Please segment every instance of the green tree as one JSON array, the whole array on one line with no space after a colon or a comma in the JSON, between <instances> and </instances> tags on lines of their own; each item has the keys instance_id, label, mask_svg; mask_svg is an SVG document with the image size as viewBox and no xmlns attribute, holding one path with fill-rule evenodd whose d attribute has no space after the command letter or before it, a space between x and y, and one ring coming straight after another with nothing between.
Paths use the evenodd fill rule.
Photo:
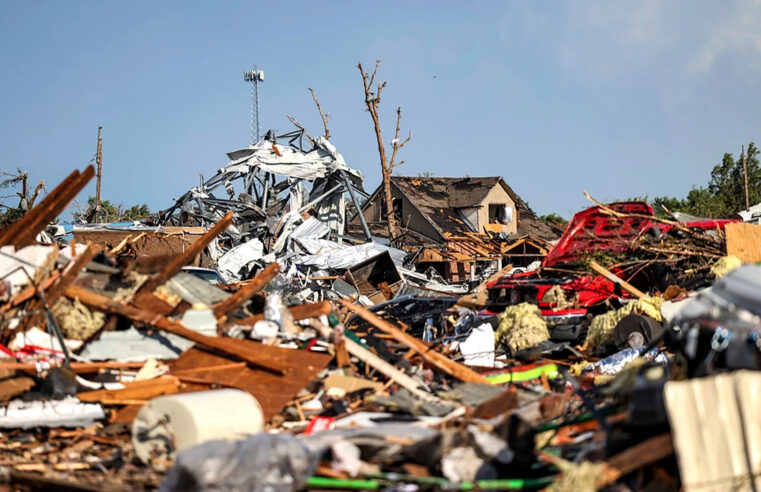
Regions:
<instances>
[{"instance_id":1,"label":"green tree","mask_svg":"<svg viewBox=\"0 0 761 492\"><path fill-rule=\"evenodd\" d=\"M666 196L656 197L651 200L646 196L642 197L635 197L625 201L647 201L652 205L656 214L663 217L667 215L663 209L663 205L672 212L683 212L700 217L713 218L736 218L738 213L745 209L745 177L741 158L736 160L731 153L725 153L720 164L716 165L713 169L707 186L693 187L684 199ZM749 201L751 206L761 202L761 166L759 162L759 150L752 141L747 147L746 162L748 178Z\"/></svg>"},{"instance_id":2,"label":"green tree","mask_svg":"<svg viewBox=\"0 0 761 492\"><path fill-rule=\"evenodd\" d=\"M732 154L725 153L721 163L713 168L708 186L708 191L716 203L710 210L716 214L711 216L735 217L741 211L745 209L745 179L742 158L735 160ZM759 150L752 141L748 146L746 158L748 187L750 206L761 201L761 167L759 163Z\"/></svg>"},{"instance_id":3,"label":"green tree","mask_svg":"<svg viewBox=\"0 0 761 492\"><path fill-rule=\"evenodd\" d=\"M75 221L94 222L114 222L134 220L138 220L149 217L153 215L146 204L138 205L134 205L127 210L121 205L114 205L108 200L101 200L100 205L100 210L96 213L95 208L97 199L93 196L89 196L87 200L87 206L84 211L77 211L72 213L72 216Z\"/></svg>"}]
</instances>

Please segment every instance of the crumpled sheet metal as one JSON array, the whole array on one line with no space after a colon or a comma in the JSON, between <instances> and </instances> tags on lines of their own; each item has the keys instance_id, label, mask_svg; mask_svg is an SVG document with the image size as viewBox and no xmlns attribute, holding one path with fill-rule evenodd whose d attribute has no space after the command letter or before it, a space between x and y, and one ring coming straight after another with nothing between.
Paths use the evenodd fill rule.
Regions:
<instances>
[{"instance_id":1,"label":"crumpled sheet metal","mask_svg":"<svg viewBox=\"0 0 761 492\"><path fill-rule=\"evenodd\" d=\"M145 361L152 358L161 360L174 359L195 344L175 334L155 332L147 334L132 327L124 331L111 331L102 333L99 339L87 344L80 355L82 360L89 361L115 360L125 362L136 362Z\"/></svg>"},{"instance_id":2,"label":"crumpled sheet metal","mask_svg":"<svg viewBox=\"0 0 761 492\"><path fill-rule=\"evenodd\" d=\"M342 170L355 179L360 186L364 180L361 171L348 167L343 157L331 143L322 137L317 137L315 141L315 149L305 153L293 147L276 144L266 140L261 140L251 148L238 151L235 159L226 166L222 168L221 172L233 173L237 172L248 173L254 168L267 172L293 178L312 180L325 177L337 171ZM277 153L272 149L277 148Z\"/></svg>"},{"instance_id":3,"label":"crumpled sheet metal","mask_svg":"<svg viewBox=\"0 0 761 492\"><path fill-rule=\"evenodd\" d=\"M224 279L228 282L232 282L240 280L240 273L243 268L248 267L255 262L263 257L264 246L260 240L256 239L252 239L232 248L223 255L217 262L217 269Z\"/></svg>"},{"instance_id":4,"label":"crumpled sheet metal","mask_svg":"<svg viewBox=\"0 0 761 492\"><path fill-rule=\"evenodd\" d=\"M366 243L352 246L348 246L324 240L301 239L295 240L309 251L317 251L321 253L308 255L295 259L297 264L324 269L345 269L371 258L386 251L390 253L395 264L401 264L407 254L403 251L377 243Z\"/></svg>"}]
</instances>

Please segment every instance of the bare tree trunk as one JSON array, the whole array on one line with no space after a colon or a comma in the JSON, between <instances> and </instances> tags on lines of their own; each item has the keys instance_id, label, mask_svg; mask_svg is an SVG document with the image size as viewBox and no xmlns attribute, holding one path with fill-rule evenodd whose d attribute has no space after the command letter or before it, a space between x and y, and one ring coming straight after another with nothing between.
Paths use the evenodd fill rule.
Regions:
<instances>
[{"instance_id":1,"label":"bare tree trunk","mask_svg":"<svg viewBox=\"0 0 761 492\"><path fill-rule=\"evenodd\" d=\"M372 75L368 78L360 62L358 68L363 79L366 106L371 116L374 126L380 159L382 175L382 184L384 188L384 196L386 207L386 214L390 239L393 241L398 235L397 225L393 205L393 198L391 190L391 175L396 166L403 164L403 161L395 163L397 152L411 139L411 132L404 142L399 142L399 136L401 116L401 108L397 108L397 120L395 137L392 143L392 155L391 160L387 161L386 151L383 142L378 113L381 92L385 86L386 82L379 82L373 93L373 85L380 60L377 60Z\"/></svg>"},{"instance_id":2,"label":"bare tree trunk","mask_svg":"<svg viewBox=\"0 0 761 492\"><path fill-rule=\"evenodd\" d=\"M743 168L744 176L745 200L746 206L745 210L749 210L749 199L748 178L747 169L746 156L744 150L744 146L743 144L741 153L742 159Z\"/></svg>"}]
</instances>

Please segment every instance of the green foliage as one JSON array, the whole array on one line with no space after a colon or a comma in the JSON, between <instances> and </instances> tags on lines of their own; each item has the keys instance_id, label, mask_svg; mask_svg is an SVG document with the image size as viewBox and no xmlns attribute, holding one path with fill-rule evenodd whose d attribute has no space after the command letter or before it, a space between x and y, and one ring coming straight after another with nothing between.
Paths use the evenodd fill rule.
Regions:
<instances>
[{"instance_id":1,"label":"green foliage","mask_svg":"<svg viewBox=\"0 0 761 492\"><path fill-rule=\"evenodd\" d=\"M425 171L418 173L418 177L425 178L427 178L434 177L434 173L431 171Z\"/></svg>"},{"instance_id":2,"label":"green foliage","mask_svg":"<svg viewBox=\"0 0 761 492\"><path fill-rule=\"evenodd\" d=\"M568 224L568 220L559 215L555 213L545 215L541 216L540 215L539 219L546 223L557 224L562 226L566 226Z\"/></svg>"},{"instance_id":3,"label":"green foliage","mask_svg":"<svg viewBox=\"0 0 761 492\"><path fill-rule=\"evenodd\" d=\"M731 153L725 153L720 164L716 165L713 169L707 186L693 187L684 199L666 196L656 197L651 200L646 196L630 198L629 200L649 202L654 208L656 215L663 217L667 215L663 210L663 206L673 212L679 211L700 217L713 218L736 218L738 213L745 209L745 180L741 158L735 159ZM746 162L748 178L749 201L751 206L761 202L761 166L759 162L759 150L752 141L747 147Z\"/></svg>"},{"instance_id":4,"label":"green foliage","mask_svg":"<svg viewBox=\"0 0 761 492\"><path fill-rule=\"evenodd\" d=\"M24 214L19 208L8 207L4 212L0 213L0 227L4 227L22 218Z\"/></svg>"},{"instance_id":5,"label":"green foliage","mask_svg":"<svg viewBox=\"0 0 761 492\"><path fill-rule=\"evenodd\" d=\"M72 212L72 216L75 221L106 222L117 222L143 219L152 216L151 212L146 204L138 205L134 205L127 210L121 205L116 206L108 200L101 200L100 205L100 210L95 214L96 199L93 195L87 198L87 206L84 212Z\"/></svg>"}]
</instances>

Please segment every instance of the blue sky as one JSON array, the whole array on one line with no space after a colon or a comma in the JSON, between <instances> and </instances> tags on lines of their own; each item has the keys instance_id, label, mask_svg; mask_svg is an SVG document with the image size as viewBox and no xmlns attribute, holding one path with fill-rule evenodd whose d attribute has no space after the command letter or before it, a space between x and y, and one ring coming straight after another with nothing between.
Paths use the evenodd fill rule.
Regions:
<instances>
[{"instance_id":1,"label":"blue sky","mask_svg":"<svg viewBox=\"0 0 761 492\"><path fill-rule=\"evenodd\" d=\"M98 124L104 126L104 197L126 205L145 202L153 209L166 208L174 198L227 162L224 153L248 145L250 92L241 72L255 63L267 74L260 93L262 127L290 131L289 113L317 134L322 126L306 87L313 87L330 115L331 139L350 165L364 171L369 191L379 183L380 172L370 117L365 111L357 61L369 66L381 58L379 78L388 82L381 105L386 142L391 139L396 105L403 107L403 130L412 129L412 141L402 150L400 175L432 171L436 176L501 175L539 213L557 212L567 217L587 205L583 191L605 200L637 195L684 195L692 186L704 184L725 151L738 152L742 143L761 140L761 1L659 1L393 2L177 2L5 1L0 3L0 170L27 169L32 177L54 185L75 168L83 168L93 157Z\"/></svg>"}]
</instances>

